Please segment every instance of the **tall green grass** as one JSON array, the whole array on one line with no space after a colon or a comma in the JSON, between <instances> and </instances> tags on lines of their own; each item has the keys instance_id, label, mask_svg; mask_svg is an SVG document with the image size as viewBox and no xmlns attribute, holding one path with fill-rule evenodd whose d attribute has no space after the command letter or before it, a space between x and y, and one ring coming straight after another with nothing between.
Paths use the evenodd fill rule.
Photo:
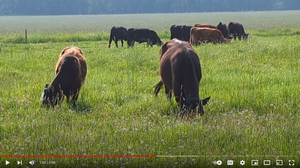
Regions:
<instances>
[{"instance_id":1,"label":"tall green grass","mask_svg":"<svg viewBox=\"0 0 300 168\"><path fill-rule=\"evenodd\" d=\"M212 161L221 159L226 165L226 159L233 159L237 168L240 160L246 160L246 167L252 166L250 161L258 159L261 166L264 159L270 159L274 164L276 159L283 159L285 166L288 166L288 160L295 159L298 167L300 161L299 106L300 102L299 69L299 35L284 34L277 36L267 32L262 33L258 30L248 30L255 35L249 36L248 41L233 41L228 44L207 44L194 47L200 58L203 76L200 86L200 94L202 98L212 96L209 102L205 107L207 112L202 116L179 117L177 106L174 100L168 102L163 89L156 98L153 94L154 86L160 79L158 70L159 64L159 46L149 47L144 44L138 44L132 48L123 47L117 48L113 45L109 50L107 46L108 40L94 41L68 41L52 43L32 43L28 44L2 43L0 55L0 150L2 155L158 155L163 157L149 158L1 158L1 165L6 160L13 162L10 166L14 167L17 160L23 160L23 164L29 165L29 160L38 160L37 166L44 167L38 163L43 160L55 161L59 167L68 164L80 167L102 167L106 166L115 167L215 167ZM54 77L54 68L60 52L63 48L70 45L74 45L82 48L88 62L88 74L84 85L80 93L77 107L73 108L65 103L53 109L40 108L40 94L46 83L50 83ZM161 40L168 41L168 35ZM188 155L192 157L175 157Z\"/></svg>"}]
</instances>

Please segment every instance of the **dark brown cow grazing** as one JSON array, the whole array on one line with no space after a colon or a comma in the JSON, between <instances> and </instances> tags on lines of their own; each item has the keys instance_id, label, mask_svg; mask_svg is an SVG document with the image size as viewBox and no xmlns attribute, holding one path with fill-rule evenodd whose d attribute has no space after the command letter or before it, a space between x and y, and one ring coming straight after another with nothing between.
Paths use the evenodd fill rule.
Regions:
<instances>
[{"instance_id":1,"label":"dark brown cow grazing","mask_svg":"<svg viewBox=\"0 0 300 168\"><path fill-rule=\"evenodd\" d=\"M83 52L77 47L66 47L61 53L58 60L55 71L56 75L53 81L50 85L46 84L41 96L42 104L43 106L48 107L52 106L53 107L63 100L63 95L67 96L67 102L70 102L70 96L73 102L73 105L75 105L82 85L83 85L87 71L87 66L85 58Z\"/></svg>"},{"instance_id":2,"label":"dark brown cow grazing","mask_svg":"<svg viewBox=\"0 0 300 168\"><path fill-rule=\"evenodd\" d=\"M190 38L190 30L192 27L193 26L181 25L172 25L170 29L171 36L170 39L171 40L174 38L184 41L188 42Z\"/></svg>"},{"instance_id":3,"label":"dark brown cow grazing","mask_svg":"<svg viewBox=\"0 0 300 168\"><path fill-rule=\"evenodd\" d=\"M181 109L186 108L193 110L198 106L198 111L201 115L205 113L203 107L207 103L210 97L203 100L199 99L199 88L200 80L202 76L199 57L189 43L175 39L173 39L168 42L164 43L160 50L160 71L161 81L156 84L155 89L155 94L157 95L163 85L165 85L165 92L170 100L171 99L173 90L176 102L180 105Z\"/></svg>"},{"instance_id":4,"label":"dark brown cow grazing","mask_svg":"<svg viewBox=\"0 0 300 168\"><path fill-rule=\"evenodd\" d=\"M182 39L180 40L184 41L189 42L190 36L190 31L192 27L192 26L183 25L181 29L180 28L181 36Z\"/></svg>"},{"instance_id":5,"label":"dark brown cow grazing","mask_svg":"<svg viewBox=\"0 0 300 168\"><path fill-rule=\"evenodd\" d=\"M111 43L113 39L117 48L118 46L118 40L121 40L121 44L123 48L123 40L126 41L127 41L128 38L127 33L127 29L123 27L117 27L115 26L111 28L109 43L108 48L112 47L111 46Z\"/></svg>"},{"instance_id":6,"label":"dark brown cow grazing","mask_svg":"<svg viewBox=\"0 0 300 168\"><path fill-rule=\"evenodd\" d=\"M193 45L198 45L201 43L211 42L215 43L230 42L231 39L228 39L224 38L224 37L220 30L212 28L197 27L193 27L190 32L191 33L190 38L190 43Z\"/></svg>"},{"instance_id":7,"label":"dark brown cow grazing","mask_svg":"<svg viewBox=\"0 0 300 168\"><path fill-rule=\"evenodd\" d=\"M249 34L246 34L245 32L242 24L234 22L230 22L228 25L229 33L231 35L233 35L235 41L237 36L238 36L238 38L240 41L242 37L245 41L247 39Z\"/></svg>"},{"instance_id":8,"label":"dark brown cow grazing","mask_svg":"<svg viewBox=\"0 0 300 168\"><path fill-rule=\"evenodd\" d=\"M211 28L215 28L216 30L217 27L209 24L203 23L199 23L201 24L195 24L194 27L202 27Z\"/></svg>"},{"instance_id":9,"label":"dark brown cow grazing","mask_svg":"<svg viewBox=\"0 0 300 168\"><path fill-rule=\"evenodd\" d=\"M55 74L57 74L59 70L59 68L61 64L61 59L66 56L68 55L72 55L77 57L80 61L82 76L84 80L87 73L87 67L86 60L82 51L80 48L73 46L70 47L65 47L61 52L59 56L59 59L56 65L55 72Z\"/></svg>"},{"instance_id":10,"label":"dark brown cow grazing","mask_svg":"<svg viewBox=\"0 0 300 168\"><path fill-rule=\"evenodd\" d=\"M229 36L229 31L227 25L222 23L223 22L219 22L218 26L217 24L217 29L221 31L224 37L228 39L233 38Z\"/></svg>"},{"instance_id":11,"label":"dark brown cow grazing","mask_svg":"<svg viewBox=\"0 0 300 168\"><path fill-rule=\"evenodd\" d=\"M156 44L157 45L162 45L162 43L161 39L160 39L155 31L150 29L143 28L141 29L131 28L127 30L128 34L128 39L127 41L128 47L133 47L135 42L144 43L142 42L147 42L148 47L150 45L151 47Z\"/></svg>"},{"instance_id":12,"label":"dark brown cow grazing","mask_svg":"<svg viewBox=\"0 0 300 168\"><path fill-rule=\"evenodd\" d=\"M182 39L181 32L182 25L173 25L170 27L170 31L171 37L170 35L170 40L174 38L181 39Z\"/></svg>"}]
</instances>

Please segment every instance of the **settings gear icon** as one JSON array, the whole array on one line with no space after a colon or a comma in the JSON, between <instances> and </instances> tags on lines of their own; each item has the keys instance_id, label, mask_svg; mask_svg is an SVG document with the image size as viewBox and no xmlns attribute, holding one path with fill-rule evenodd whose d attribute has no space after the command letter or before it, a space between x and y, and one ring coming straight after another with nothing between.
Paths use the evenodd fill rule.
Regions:
<instances>
[{"instance_id":1,"label":"settings gear icon","mask_svg":"<svg viewBox=\"0 0 300 168\"><path fill-rule=\"evenodd\" d=\"M243 160L241 160L240 163L240 165L243 165L241 166L245 165L245 161Z\"/></svg>"}]
</instances>

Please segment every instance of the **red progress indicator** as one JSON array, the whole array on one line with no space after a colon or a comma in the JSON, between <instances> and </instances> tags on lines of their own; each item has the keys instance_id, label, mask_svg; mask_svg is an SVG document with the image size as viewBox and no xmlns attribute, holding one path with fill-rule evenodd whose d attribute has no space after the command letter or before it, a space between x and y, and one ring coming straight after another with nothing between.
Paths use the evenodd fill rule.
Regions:
<instances>
[{"instance_id":1,"label":"red progress indicator","mask_svg":"<svg viewBox=\"0 0 300 168\"><path fill-rule=\"evenodd\" d=\"M156 157L156 155L2 155L2 157Z\"/></svg>"}]
</instances>

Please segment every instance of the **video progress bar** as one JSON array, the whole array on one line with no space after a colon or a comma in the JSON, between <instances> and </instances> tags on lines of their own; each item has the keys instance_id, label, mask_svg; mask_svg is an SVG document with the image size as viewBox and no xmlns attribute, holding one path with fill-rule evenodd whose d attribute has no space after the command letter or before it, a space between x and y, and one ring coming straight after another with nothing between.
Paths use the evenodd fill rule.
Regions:
<instances>
[{"instance_id":1,"label":"video progress bar","mask_svg":"<svg viewBox=\"0 0 300 168\"><path fill-rule=\"evenodd\" d=\"M156 157L160 157L171 158L196 158L201 156L198 155L156 155Z\"/></svg>"},{"instance_id":2,"label":"video progress bar","mask_svg":"<svg viewBox=\"0 0 300 168\"><path fill-rule=\"evenodd\" d=\"M146 157L144 158L148 157L165 158L192 158L201 157L197 155L2 155L2 157Z\"/></svg>"},{"instance_id":3,"label":"video progress bar","mask_svg":"<svg viewBox=\"0 0 300 168\"><path fill-rule=\"evenodd\" d=\"M267 155L249 155L241 156L243 155L233 156L227 156L229 155L224 156L212 155L214 156L190 155L3 155L0 157L11 157L9 158L16 157L135 157L139 158L137 157L151 158L149 157L156 158L200 158L198 157L205 158L221 158L225 157L242 158L251 158L256 157L260 158L273 157L277 157L279 156ZM278 157L285 158L292 158L297 156L287 155L283 155Z\"/></svg>"},{"instance_id":4,"label":"video progress bar","mask_svg":"<svg viewBox=\"0 0 300 168\"><path fill-rule=\"evenodd\" d=\"M156 157L156 155L2 155L2 157Z\"/></svg>"}]
</instances>

